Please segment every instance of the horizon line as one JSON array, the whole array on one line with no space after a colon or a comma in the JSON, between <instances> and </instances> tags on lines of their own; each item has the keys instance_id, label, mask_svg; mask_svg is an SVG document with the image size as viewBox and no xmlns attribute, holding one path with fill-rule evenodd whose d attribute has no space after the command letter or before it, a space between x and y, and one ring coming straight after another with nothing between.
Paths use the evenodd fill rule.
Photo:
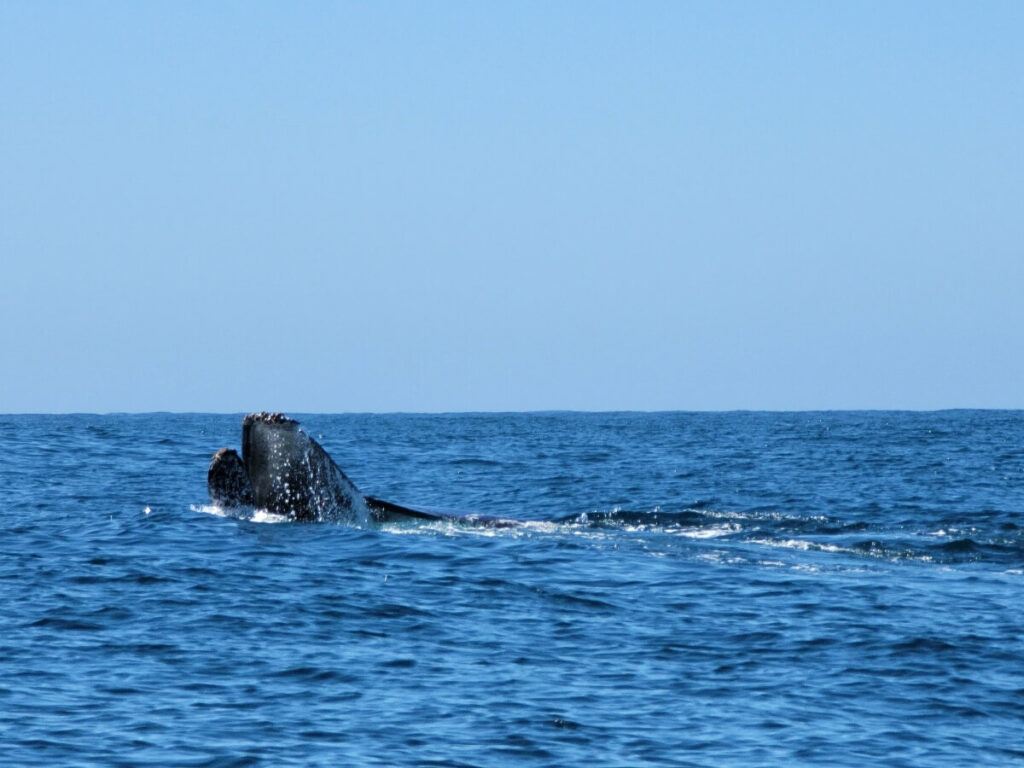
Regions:
<instances>
[{"instance_id":1,"label":"horizon line","mask_svg":"<svg viewBox=\"0 0 1024 768\"><path fill-rule=\"evenodd\" d=\"M336 411L281 410L276 412L306 416L402 416L504 415L587 414L670 414L674 413L709 414L763 413L784 414L839 413L932 413L959 412L1003 412L1024 411L1024 407L994 407L954 406L937 408L916 408L912 407L810 408L788 409L783 408L663 409L586 409L560 408L512 410L468 410L464 411L442 410L397 410L375 411L364 410ZM159 415L186 416L235 416L255 412L251 410L224 411L176 410L154 410L126 411L20 411L0 412L0 417L21 416L136 416Z\"/></svg>"}]
</instances>

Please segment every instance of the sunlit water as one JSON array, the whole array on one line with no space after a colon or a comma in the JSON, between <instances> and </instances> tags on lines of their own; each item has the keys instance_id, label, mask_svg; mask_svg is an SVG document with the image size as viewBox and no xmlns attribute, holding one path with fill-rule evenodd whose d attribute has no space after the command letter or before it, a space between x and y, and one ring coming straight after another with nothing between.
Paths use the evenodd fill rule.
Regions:
<instances>
[{"instance_id":1,"label":"sunlit water","mask_svg":"<svg viewBox=\"0 0 1024 768\"><path fill-rule=\"evenodd\" d=\"M208 505L204 475L213 450L239 444L240 415L0 416L0 762L23 766L646 765L1010 765L1024 762L1024 412L950 412L946 413L396 415L299 417L364 492L404 503L533 521L510 530L436 523L366 530L337 525L288 523L263 512L232 516Z\"/></svg>"}]
</instances>

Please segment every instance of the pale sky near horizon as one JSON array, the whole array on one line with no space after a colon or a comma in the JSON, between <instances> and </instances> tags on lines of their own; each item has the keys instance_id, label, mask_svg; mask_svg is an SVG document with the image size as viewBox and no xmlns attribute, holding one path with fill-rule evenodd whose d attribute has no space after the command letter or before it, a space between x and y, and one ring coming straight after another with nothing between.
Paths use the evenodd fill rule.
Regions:
<instances>
[{"instance_id":1,"label":"pale sky near horizon","mask_svg":"<svg viewBox=\"0 0 1024 768\"><path fill-rule=\"evenodd\" d=\"M0 412L290 410L288 411L655 410L1024 407L1024 3L820 2L65 3L7 1L0 8Z\"/></svg>"}]
</instances>

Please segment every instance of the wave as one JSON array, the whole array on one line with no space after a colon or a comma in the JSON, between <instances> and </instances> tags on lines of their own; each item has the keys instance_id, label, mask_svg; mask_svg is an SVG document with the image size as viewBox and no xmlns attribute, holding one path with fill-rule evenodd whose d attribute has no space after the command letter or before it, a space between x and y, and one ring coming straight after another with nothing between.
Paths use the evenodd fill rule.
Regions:
<instances>
[{"instance_id":1,"label":"wave","mask_svg":"<svg viewBox=\"0 0 1024 768\"><path fill-rule=\"evenodd\" d=\"M825 515L806 515L768 509L744 511L721 510L701 505L672 510L657 507L647 510L614 508L562 515L549 520L521 520L511 527L494 527L471 515L410 525L402 523L384 525L380 529L391 534L477 535L486 537L561 534L588 535L664 536L682 539L714 541L717 546L730 544L774 551L877 560L947 564L995 563L1010 569L1024 568L1024 528L989 519L989 536L977 528L951 527L928 531L905 525L887 528L861 520L846 521ZM191 511L260 524L290 523L289 517L253 509L226 509L210 504L192 504Z\"/></svg>"},{"instance_id":2,"label":"wave","mask_svg":"<svg viewBox=\"0 0 1024 768\"><path fill-rule=\"evenodd\" d=\"M212 504L191 504L190 511L221 517L247 521L248 522L266 524L276 524L293 522L289 516L272 513L265 510L246 508L225 508Z\"/></svg>"}]
</instances>

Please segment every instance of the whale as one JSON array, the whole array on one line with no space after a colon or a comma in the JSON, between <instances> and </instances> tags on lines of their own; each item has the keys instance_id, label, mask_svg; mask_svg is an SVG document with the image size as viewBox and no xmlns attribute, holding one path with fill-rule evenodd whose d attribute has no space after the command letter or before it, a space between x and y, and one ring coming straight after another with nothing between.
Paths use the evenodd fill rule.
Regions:
<instances>
[{"instance_id":1,"label":"whale","mask_svg":"<svg viewBox=\"0 0 1024 768\"><path fill-rule=\"evenodd\" d=\"M284 516L298 522L339 522L360 526L409 521L456 521L503 527L517 522L482 516L439 513L407 506L363 494L318 442L302 429L298 421L278 412L255 412L245 416L242 424L241 453L231 448L221 448L212 456L207 475L208 492L213 505L223 508L253 508Z\"/></svg>"}]
</instances>

